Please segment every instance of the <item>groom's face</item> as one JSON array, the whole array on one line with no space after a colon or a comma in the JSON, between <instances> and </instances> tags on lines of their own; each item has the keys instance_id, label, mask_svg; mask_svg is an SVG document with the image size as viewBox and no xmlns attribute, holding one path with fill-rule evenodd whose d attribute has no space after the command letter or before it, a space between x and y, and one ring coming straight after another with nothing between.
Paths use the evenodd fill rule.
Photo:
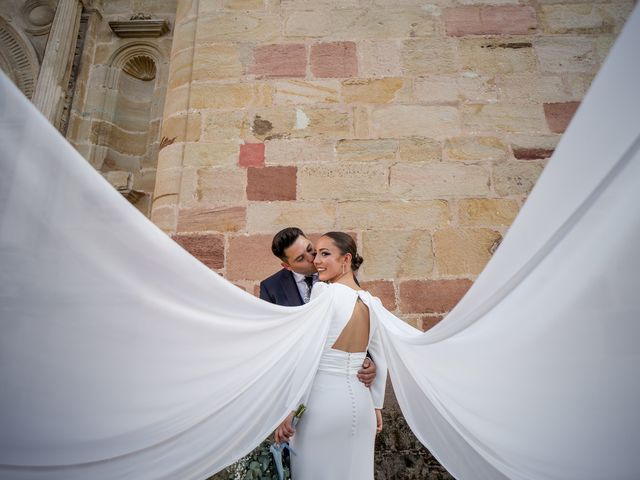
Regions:
<instances>
[{"instance_id":1,"label":"groom's face","mask_svg":"<svg viewBox=\"0 0 640 480\"><path fill-rule=\"evenodd\" d=\"M303 275L309 275L317 272L314 263L316 251L312 243L305 237L301 235L294 242L291 246L284 250L287 260L288 261L281 263L283 267Z\"/></svg>"}]
</instances>

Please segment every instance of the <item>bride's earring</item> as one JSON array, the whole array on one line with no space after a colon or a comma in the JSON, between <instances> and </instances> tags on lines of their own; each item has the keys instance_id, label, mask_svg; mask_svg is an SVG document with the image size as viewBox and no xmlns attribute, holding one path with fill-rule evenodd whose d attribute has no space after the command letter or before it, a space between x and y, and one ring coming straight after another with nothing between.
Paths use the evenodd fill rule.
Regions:
<instances>
[{"instance_id":1,"label":"bride's earring","mask_svg":"<svg viewBox=\"0 0 640 480\"><path fill-rule=\"evenodd\" d=\"M342 267L342 273L344 276L345 272L345 264L343 264Z\"/></svg>"}]
</instances>

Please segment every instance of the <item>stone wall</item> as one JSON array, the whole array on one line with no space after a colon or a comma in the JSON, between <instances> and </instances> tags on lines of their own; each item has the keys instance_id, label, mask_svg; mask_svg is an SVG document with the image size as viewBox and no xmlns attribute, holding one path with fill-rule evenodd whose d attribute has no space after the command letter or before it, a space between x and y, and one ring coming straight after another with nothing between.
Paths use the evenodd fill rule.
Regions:
<instances>
[{"instance_id":1,"label":"stone wall","mask_svg":"<svg viewBox=\"0 0 640 480\"><path fill-rule=\"evenodd\" d=\"M555 0L516 3L505 0L484 3L404 0L179 0L162 136L176 140L161 151L152 219L209 266L249 291L279 266L269 251L270 236L284 226L297 225L310 234L343 229L355 234L365 259L360 278L389 308L417 327L426 329L441 319L467 290L499 244L545 164L634 4L630 1L565 3Z\"/></svg>"}]
</instances>

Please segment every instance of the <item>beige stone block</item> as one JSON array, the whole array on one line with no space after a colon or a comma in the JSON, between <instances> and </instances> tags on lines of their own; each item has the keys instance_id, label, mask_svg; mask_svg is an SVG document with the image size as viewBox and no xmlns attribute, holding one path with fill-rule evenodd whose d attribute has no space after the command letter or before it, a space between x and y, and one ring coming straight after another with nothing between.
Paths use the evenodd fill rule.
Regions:
<instances>
[{"instance_id":1,"label":"beige stone block","mask_svg":"<svg viewBox=\"0 0 640 480\"><path fill-rule=\"evenodd\" d=\"M171 54L172 58L176 54L181 51L195 46L195 34L197 26L197 17L192 17L176 24L172 40L173 44L171 46Z\"/></svg>"},{"instance_id":2,"label":"beige stone block","mask_svg":"<svg viewBox=\"0 0 640 480\"><path fill-rule=\"evenodd\" d=\"M158 170L156 173L156 181L154 193L154 199L171 195L176 195L180 193L182 178L182 168L167 168L169 169Z\"/></svg>"},{"instance_id":3,"label":"beige stone block","mask_svg":"<svg viewBox=\"0 0 640 480\"><path fill-rule=\"evenodd\" d=\"M546 33L592 33L596 31L600 31L604 25L603 19L599 14L592 4L573 4L569 5L542 5L540 13L542 29Z\"/></svg>"},{"instance_id":4,"label":"beige stone block","mask_svg":"<svg viewBox=\"0 0 640 480\"><path fill-rule=\"evenodd\" d=\"M444 75L440 76L419 77L414 80L413 91L414 100L420 103L452 103L457 102L460 98L460 90L458 86L456 76L450 76Z\"/></svg>"},{"instance_id":5,"label":"beige stone block","mask_svg":"<svg viewBox=\"0 0 640 480\"><path fill-rule=\"evenodd\" d=\"M469 226L509 226L513 222L517 215L520 207L516 201L508 199L496 199L480 198L478 199L463 199L458 202L458 217L460 225Z\"/></svg>"},{"instance_id":6,"label":"beige stone block","mask_svg":"<svg viewBox=\"0 0 640 480\"><path fill-rule=\"evenodd\" d=\"M447 197L472 196L484 196L489 194L490 175L488 170L481 166L438 163L432 164L399 164L390 168L390 188L393 195L403 199L435 199Z\"/></svg>"},{"instance_id":7,"label":"beige stone block","mask_svg":"<svg viewBox=\"0 0 640 480\"><path fill-rule=\"evenodd\" d=\"M360 75L365 78L376 77L396 77L401 76L402 72L400 57L400 47L399 42L389 41L362 41L358 43L359 71Z\"/></svg>"},{"instance_id":8,"label":"beige stone block","mask_svg":"<svg viewBox=\"0 0 640 480\"><path fill-rule=\"evenodd\" d=\"M568 92L567 100L572 101L579 101L583 98L590 87L594 77L592 74L581 74L567 74L563 75L565 84L566 91Z\"/></svg>"},{"instance_id":9,"label":"beige stone block","mask_svg":"<svg viewBox=\"0 0 640 480\"><path fill-rule=\"evenodd\" d=\"M177 218L177 207L169 205L161 206L157 206L154 204L152 208L151 221L159 228L163 231L170 234L176 232Z\"/></svg>"},{"instance_id":10,"label":"beige stone block","mask_svg":"<svg viewBox=\"0 0 640 480\"><path fill-rule=\"evenodd\" d=\"M434 257L432 249L431 235L426 231L412 231L376 230L363 232L362 237L364 262L361 270L363 278L387 279L408 278L423 278L428 276L434 268Z\"/></svg>"},{"instance_id":11,"label":"beige stone block","mask_svg":"<svg viewBox=\"0 0 640 480\"><path fill-rule=\"evenodd\" d=\"M283 201L273 202L250 202L247 208L247 229L252 232L261 232L272 233L293 225L297 226L306 232L321 231L319 232L329 231L334 228L336 215L336 203Z\"/></svg>"},{"instance_id":12,"label":"beige stone block","mask_svg":"<svg viewBox=\"0 0 640 480\"><path fill-rule=\"evenodd\" d=\"M351 129L351 119L348 112L340 109L313 107L301 107L296 110L296 118L297 124L302 115L298 112L302 112L308 119L308 125L304 128L299 128L299 124L292 130L292 136L297 137L305 137L312 135L328 136L334 138L343 138L352 136Z\"/></svg>"},{"instance_id":13,"label":"beige stone block","mask_svg":"<svg viewBox=\"0 0 640 480\"><path fill-rule=\"evenodd\" d=\"M266 165L295 165L303 163L326 162L334 161L335 158L333 141L323 141L319 139L309 138L311 139L275 139L265 142L265 161Z\"/></svg>"},{"instance_id":14,"label":"beige stone block","mask_svg":"<svg viewBox=\"0 0 640 480\"><path fill-rule=\"evenodd\" d=\"M230 142L202 143L189 143L185 144L184 165L188 167L215 166L232 166L238 164L239 150L239 144Z\"/></svg>"},{"instance_id":15,"label":"beige stone block","mask_svg":"<svg viewBox=\"0 0 640 480\"><path fill-rule=\"evenodd\" d=\"M615 41L616 37L612 35L604 35L594 38L594 53L596 61L596 64L600 64L604 61Z\"/></svg>"},{"instance_id":16,"label":"beige stone block","mask_svg":"<svg viewBox=\"0 0 640 480\"><path fill-rule=\"evenodd\" d=\"M165 116L173 115L179 113L186 113L188 109L189 95L189 85L187 84L171 90L167 94L165 99L164 112Z\"/></svg>"},{"instance_id":17,"label":"beige stone block","mask_svg":"<svg viewBox=\"0 0 640 480\"><path fill-rule=\"evenodd\" d=\"M265 0L225 0L225 8L235 10L263 10L265 7Z\"/></svg>"},{"instance_id":18,"label":"beige stone block","mask_svg":"<svg viewBox=\"0 0 640 480\"><path fill-rule=\"evenodd\" d=\"M182 166L184 147L184 143L174 143L163 148L159 151L158 156L158 164L157 166L158 170L181 167Z\"/></svg>"},{"instance_id":19,"label":"beige stone block","mask_svg":"<svg viewBox=\"0 0 640 480\"><path fill-rule=\"evenodd\" d=\"M170 70L168 84L169 89L174 89L180 86L187 84L191 81L194 64L193 61L193 48L187 48L174 53L172 56L170 64Z\"/></svg>"},{"instance_id":20,"label":"beige stone block","mask_svg":"<svg viewBox=\"0 0 640 480\"><path fill-rule=\"evenodd\" d=\"M374 108L372 115L372 131L374 136L385 138L406 137L423 137L438 138L458 134L460 127L460 116L457 108L448 106L391 105Z\"/></svg>"},{"instance_id":21,"label":"beige stone block","mask_svg":"<svg viewBox=\"0 0 640 480\"><path fill-rule=\"evenodd\" d=\"M249 113L242 110L234 110L230 111L216 111L204 112L202 115L202 134L201 141L205 142L228 141L236 141L240 142L246 134L248 134L250 129L249 118Z\"/></svg>"},{"instance_id":22,"label":"beige stone block","mask_svg":"<svg viewBox=\"0 0 640 480\"><path fill-rule=\"evenodd\" d=\"M553 75L525 74L512 74L498 77L497 83L500 93L500 99L503 101L516 101L544 103L547 102L560 102L572 99L572 95L567 90L561 76Z\"/></svg>"},{"instance_id":23,"label":"beige stone block","mask_svg":"<svg viewBox=\"0 0 640 480\"><path fill-rule=\"evenodd\" d=\"M269 106L272 102L272 87L268 84L238 83L226 84L204 83L192 84L190 104L191 108L200 109L224 109Z\"/></svg>"},{"instance_id":24,"label":"beige stone block","mask_svg":"<svg viewBox=\"0 0 640 480\"><path fill-rule=\"evenodd\" d=\"M200 113L194 112L187 115L174 115L164 119L162 126L162 131L161 136L173 141L173 142L198 141L201 134L202 123Z\"/></svg>"},{"instance_id":25,"label":"beige stone block","mask_svg":"<svg viewBox=\"0 0 640 480\"><path fill-rule=\"evenodd\" d=\"M297 117L299 116L304 120L299 124L304 130L308 126L309 120L307 115L302 108L298 109L292 106L279 106L266 109L260 109L256 111L250 123L251 131L256 137L262 139L287 138L291 137L293 131L297 124ZM297 110L300 110L301 114L297 116Z\"/></svg>"},{"instance_id":26,"label":"beige stone block","mask_svg":"<svg viewBox=\"0 0 640 480\"><path fill-rule=\"evenodd\" d=\"M473 162L484 161L498 161L506 159L508 155L508 147L501 139L494 137L454 137L446 140L444 148L445 159L451 161Z\"/></svg>"},{"instance_id":27,"label":"beige stone block","mask_svg":"<svg viewBox=\"0 0 640 480\"><path fill-rule=\"evenodd\" d=\"M342 230L368 229L379 230L391 229L412 230L433 229L448 226L450 219L448 202L441 200L433 200L431 201L368 201L340 202L338 206L336 228Z\"/></svg>"},{"instance_id":28,"label":"beige stone block","mask_svg":"<svg viewBox=\"0 0 640 480\"><path fill-rule=\"evenodd\" d=\"M274 83L275 89L274 100L275 105L295 105L325 103L339 103L339 96L340 84L338 80L317 80L313 81L297 80L282 80Z\"/></svg>"},{"instance_id":29,"label":"beige stone block","mask_svg":"<svg viewBox=\"0 0 640 480\"><path fill-rule=\"evenodd\" d=\"M459 46L460 65L462 69L477 72L495 74L495 73L506 74L520 72L532 72L536 70L537 66L531 42L527 40L517 39L509 40L477 39L461 39Z\"/></svg>"},{"instance_id":30,"label":"beige stone block","mask_svg":"<svg viewBox=\"0 0 640 480\"><path fill-rule=\"evenodd\" d=\"M400 160L403 162L439 162L442 158L442 148L440 142L431 139L423 138L409 138L399 140L399 150Z\"/></svg>"},{"instance_id":31,"label":"beige stone block","mask_svg":"<svg viewBox=\"0 0 640 480\"><path fill-rule=\"evenodd\" d=\"M156 168L145 168L137 172L133 176L133 189L150 193L152 194L155 188L156 172Z\"/></svg>"},{"instance_id":32,"label":"beige stone block","mask_svg":"<svg viewBox=\"0 0 640 480\"><path fill-rule=\"evenodd\" d=\"M193 60L193 81L202 81L238 77L243 74L244 68L240 58L239 50L232 44L216 44L210 45L202 44L198 44L195 49Z\"/></svg>"},{"instance_id":33,"label":"beige stone block","mask_svg":"<svg viewBox=\"0 0 640 480\"><path fill-rule=\"evenodd\" d=\"M338 9L348 9L360 6L360 0L341 0L339 3L334 0L279 0L281 8L287 10L301 10L324 9L327 7Z\"/></svg>"},{"instance_id":34,"label":"beige stone block","mask_svg":"<svg viewBox=\"0 0 640 480\"><path fill-rule=\"evenodd\" d=\"M401 78L388 77L380 79L350 79L342 81L342 96L345 102L350 103L367 103L380 104L393 102L399 92L404 86L404 80Z\"/></svg>"},{"instance_id":35,"label":"beige stone block","mask_svg":"<svg viewBox=\"0 0 640 480\"><path fill-rule=\"evenodd\" d=\"M501 103L499 104L469 104L463 106L463 114L464 126L474 132L479 132L492 130L496 130L504 132L523 133L533 133L548 132L543 110L542 105L538 104L510 103Z\"/></svg>"},{"instance_id":36,"label":"beige stone block","mask_svg":"<svg viewBox=\"0 0 640 480\"><path fill-rule=\"evenodd\" d=\"M395 140L339 140L335 146L337 158L340 162L360 161L370 162L385 161L395 161L399 143Z\"/></svg>"},{"instance_id":37,"label":"beige stone block","mask_svg":"<svg viewBox=\"0 0 640 480\"><path fill-rule=\"evenodd\" d=\"M285 16L283 29L285 36L289 37L318 38L330 36L335 31L334 19L331 10L321 9L317 10L291 11Z\"/></svg>"},{"instance_id":38,"label":"beige stone block","mask_svg":"<svg viewBox=\"0 0 640 480\"><path fill-rule=\"evenodd\" d=\"M362 200L378 198L388 192L388 168L383 165L373 165L365 163L341 164L305 165L300 168L298 174L298 199L303 200Z\"/></svg>"},{"instance_id":39,"label":"beige stone block","mask_svg":"<svg viewBox=\"0 0 640 480\"><path fill-rule=\"evenodd\" d=\"M598 12L602 17L607 30L616 35L620 32L631 14L636 4L635 0L621 0L608 3L597 4L595 7Z\"/></svg>"},{"instance_id":40,"label":"beige stone block","mask_svg":"<svg viewBox=\"0 0 640 480\"><path fill-rule=\"evenodd\" d=\"M197 42L199 44L208 43L242 41L261 42L274 41L281 35L281 19L279 15L273 14L241 11L243 12L215 13L209 16L206 7L208 2L200 2L201 8L198 19L199 24Z\"/></svg>"},{"instance_id":41,"label":"beige stone block","mask_svg":"<svg viewBox=\"0 0 640 480\"><path fill-rule=\"evenodd\" d=\"M460 99L464 101L484 101L488 102L497 101L498 97L498 89L493 75L480 75L475 72L471 72L467 71L457 78L457 82L460 94Z\"/></svg>"},{"instance_id":42,"label":"beige stone block","mask_svg":"<svg viewBox=\"0 0 640 480\"><path fill-rule=\"evenodd\" d=\"M246 177L245 169L225 167L201 167L199 168L185 168L180 189L180 202L181 208L188 208L208 206L236 205L243 202L245 197Z\"/></svg>"},{"instance_id":43,"label":"beige stone block","mask_svg":"<svg viewBox=\"0 0 640 480\"><path fill-rule=\"evenodd\" d=\"M365 106L353 106L353 128L354 134L356 138L368 138L370 135L370 112L369 107Z\"/></svg>"},{"instance_id":44,"label":"beige stone block","mask_svg":"<svg viewBox=\"0 0 640 480\"><path fill-rule=\"evenodd\" d=\"M476 275L480 273L491 257L493 252L503 238L500 233L490 229L479 228L475 229L456 229L450 228L436 231L433 235L433 239L437 270L440 275Z\"/></svg>"},{"instance_id":45,"label":"beige stone block","mask_svg":"<svg viewBox=\"0 0 640 480\"><path fill-rule=\"evenodd\" d=\"M408 40L403 42L401 54L401 60L402 70L404 75L418 75L452 73L457 73L457 50L455 41L450 39L435 38L425 39Z\"/></svg>"},{"instance_id":46,"label":"beige stone block","mask_svg":"<svg viewBox=\"0 0 640 480\"><path fill-rule=\"evenodd\" d=\"M207 208L183 209L179 211L177 230L179 232L203 232L207 231L224 232L237 232L245 229L246 223L246 209L243 207L221 207L217 208Z\"/></svg>"},{"instance_id":47,"label":"beige stone block","mask_svg":"<svg viewBox=\"0 0 640 480\"><path fill-rule=\"evenodd\" d=\"M495 166L493 172L493 182L496 193L501 196L518 195L528 195L535 184L544 167L538 164L527 161L521 162L511 162Z\"/></svg>"},{"instance_id":48,"label":"beige stone block","mask_svg":"<svg viewBox=\"0 0 640 480\"><path fill-rule=\"evenodd\" d=\"M583 37L559 37L543 37L535 41L534 45L536 53L538 57L541 71L547 73L560 74L565 72L572 73L590 73L595 67L595 60L596 54L593 42L591 38Z\"/></svg>"}]
</instances>

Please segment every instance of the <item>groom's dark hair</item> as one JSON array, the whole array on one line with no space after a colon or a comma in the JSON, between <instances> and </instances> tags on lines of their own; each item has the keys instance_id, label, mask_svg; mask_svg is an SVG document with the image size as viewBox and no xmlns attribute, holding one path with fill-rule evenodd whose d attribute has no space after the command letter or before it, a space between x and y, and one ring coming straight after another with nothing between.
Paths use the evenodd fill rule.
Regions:
<instances>
[{"instance_id":1,"label":"groom's dark hair","mask_svg":"<svg viewBox=\"0 0 640 480\"><path fill-rule=\"evenodd\" d=\"M272 251L275 256L288 263L288 260L284 252L288 248L296 241L299 236L306 237L301 229L294 227L287 227L276 234L273 239L272 244Z\"/></svg>"}]
</instances>

